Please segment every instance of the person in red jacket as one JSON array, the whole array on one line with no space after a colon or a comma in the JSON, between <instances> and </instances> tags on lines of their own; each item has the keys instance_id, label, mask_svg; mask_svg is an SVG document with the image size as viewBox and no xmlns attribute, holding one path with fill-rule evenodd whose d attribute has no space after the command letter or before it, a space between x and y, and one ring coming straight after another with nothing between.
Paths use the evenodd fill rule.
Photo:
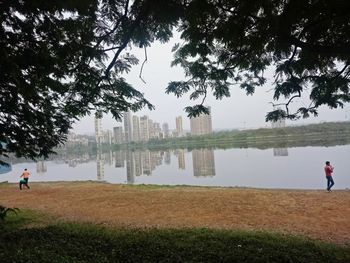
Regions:
<instances>
[{"instance_id":1,"label":"person in red jacket","mask_svg":"<svg viewBox=\"0 0 350 263\"><path fill-rule=\"evenodd\" d=\"M329 161L326 161L326 166L324 168L325 173L327 181L327 191L331 192L331 188L334 184L334 181L332 175L334 168L330 163Z\"/></svg>"}]
</instances>

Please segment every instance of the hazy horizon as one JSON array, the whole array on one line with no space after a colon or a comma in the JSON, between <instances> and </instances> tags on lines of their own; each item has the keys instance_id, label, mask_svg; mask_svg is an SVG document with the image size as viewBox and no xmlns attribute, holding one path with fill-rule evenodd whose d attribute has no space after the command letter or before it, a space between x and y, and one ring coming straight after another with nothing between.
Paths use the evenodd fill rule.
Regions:
<instances>
[{"instance_id":1,"label":"hazy horizon","mask_svg":"<svg viewBox=\"0 0 350 263\"><path fill-rule=\"evenodd\" d=\"M161 124L168 123L171 130L175 129L175 119L178 115L183 117L183 128L189 130L189 121L184 110L186 106L192 105L199 102L190 101L186 94L181 98L177 98L172 94L165 94L165 88L170 81L175 81L184 80L185 76L181 67L170 67L173 55L171 50L175 43L179 42L178 33L175 37L167 43L162 44L158 42L153 43L151 47L147 48L147 61L144 66L142 76L146 83L141 80L139 76L142 63L144 59L144 49L134 48L127 51L134 54L138 57L140 63L132 68L129 74L123 76L134 88L145 94L143 95L155 106L155 110L151 111L144 109L138 112L131 114L139 116L148 115L150 119ZM257 87L254 94L247 96L244 91L237 86L234 86L230 88L231 97L220 100L216 100L213 96L208 94L205 104L211 106L213 130L225 130L241 128L249 128L270 127L270 124L265 122L265 117L268 111L272 110L272 104L273 90L271 90L271 85L274 81L272 71L267 70L265 74L268 78L267 83L262 87ZM327 121L348 121L350 118L350 105L348 104L342 109L337 109L331 110L324 106L319 108L319 116L295 121L286 121L286 125L298 125L323 122ZM85 117L73 125L72 131L79 134L85 134L94 133L94 115L92 111L90 116ZM113 127L123 125L115 120L110 114L104 116L102 123L102 130L112 130ZM306 91L303 95L304 97L294 101L292 105L301 106L299 105L307 106L310 102Z\"/></svg>"}]
</instances>

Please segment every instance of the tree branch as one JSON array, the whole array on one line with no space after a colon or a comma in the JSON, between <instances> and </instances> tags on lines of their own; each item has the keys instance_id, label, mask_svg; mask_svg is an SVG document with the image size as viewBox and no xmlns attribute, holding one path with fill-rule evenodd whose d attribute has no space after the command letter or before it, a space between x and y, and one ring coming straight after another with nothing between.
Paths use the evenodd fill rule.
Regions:
<instances>
[{"instance_id":1,"label":"tree branch","mask_svg":"<svg viewBox=\"0 0 350 263\"><path fill-rule=\"evenodd\" d=\"M147 59L147 51L145 46L144 48L145 58L141 66L140 73L139 72L139 77L142 81L143 82L146 84L146 83L142 77L143 68L145 63L146 63Z\"/></svg>"},{"instance_id":2,"label":"tree branch","mask_svg":"<svg viewBox=\"0 0 350 263\"><path fill-rule=\"evenodd\" d=\"M129 28L129 30L127 34L125 36L120 47L117 51L112 60L105 71L105 76L108 77L110 71L116 62L120 54L125 48L129 42L134 31L137 27L142 19L143 19L147 16L149 8L148 4L145 9L141 10L139 14L133 22ZM134 4L135 5L139 3L141 1L135 1Z\"/></svg>"}]
</instances>

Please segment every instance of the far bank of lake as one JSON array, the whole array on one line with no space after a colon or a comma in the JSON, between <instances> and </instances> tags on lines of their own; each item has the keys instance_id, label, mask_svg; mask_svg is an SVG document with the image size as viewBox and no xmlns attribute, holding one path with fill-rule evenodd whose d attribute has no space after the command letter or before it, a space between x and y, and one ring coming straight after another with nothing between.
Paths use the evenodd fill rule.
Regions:
<instances>
[{"instance_id":1,"label":"far bank of lake","mask_svg":"<svg viewBox=\"0 0 350 263\"><path fill-rule=\"evenodd\" d=\"M350 188L349 164L348 159L350 152L350 123L327 123L319 125L312 125L279 129L265 129L242 131L223 132L205 136L180 138L171 140L152 141L146 145L140 144L135 144L110 147L96 147L61 150L58 155L52 156L49 160L34 162L12 159L12 171L0 175L0 181L18 182L18 178L24 168L28 168L31 173L30 182L61 181L104 181L115 184L195 185L210 186L269 188L306 189L325 189L324 164L328 159L335 167L334 176L335 184L334 189L345 189Z\"/></svg>"}]
</instances>

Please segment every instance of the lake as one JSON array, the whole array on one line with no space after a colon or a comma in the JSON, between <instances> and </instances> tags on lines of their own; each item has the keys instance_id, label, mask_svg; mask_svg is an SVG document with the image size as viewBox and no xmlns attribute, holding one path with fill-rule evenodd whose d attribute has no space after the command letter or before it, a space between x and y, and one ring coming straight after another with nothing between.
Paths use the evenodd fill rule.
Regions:
<instances>
[{"instance_id":1,"label":"lake","mask_svg":"<svg viewBox=\"0 0 350 263\"><path fill-rule=\"evenodd\" d=\"M335 189L345 189L350 188L350 164L349 160L350 144L340 146L322 147L271 148L262 150L254 148L209 149L204 148L188 151L184 149L169 151L119 151L103 153L99 151L93 155L87 153L77 156L58 156L50 161L26 162L12 164L12 170L0 175L0 181L18 182L20 174L26 167L31 173L30 182L75 181L103 181L114 184L146 184L169 185L185 185L239 187L300 189L325 189L326 181L323 169L326 160L330 160L335 167L334 171Z\"/></svg>"}]
</instances>

